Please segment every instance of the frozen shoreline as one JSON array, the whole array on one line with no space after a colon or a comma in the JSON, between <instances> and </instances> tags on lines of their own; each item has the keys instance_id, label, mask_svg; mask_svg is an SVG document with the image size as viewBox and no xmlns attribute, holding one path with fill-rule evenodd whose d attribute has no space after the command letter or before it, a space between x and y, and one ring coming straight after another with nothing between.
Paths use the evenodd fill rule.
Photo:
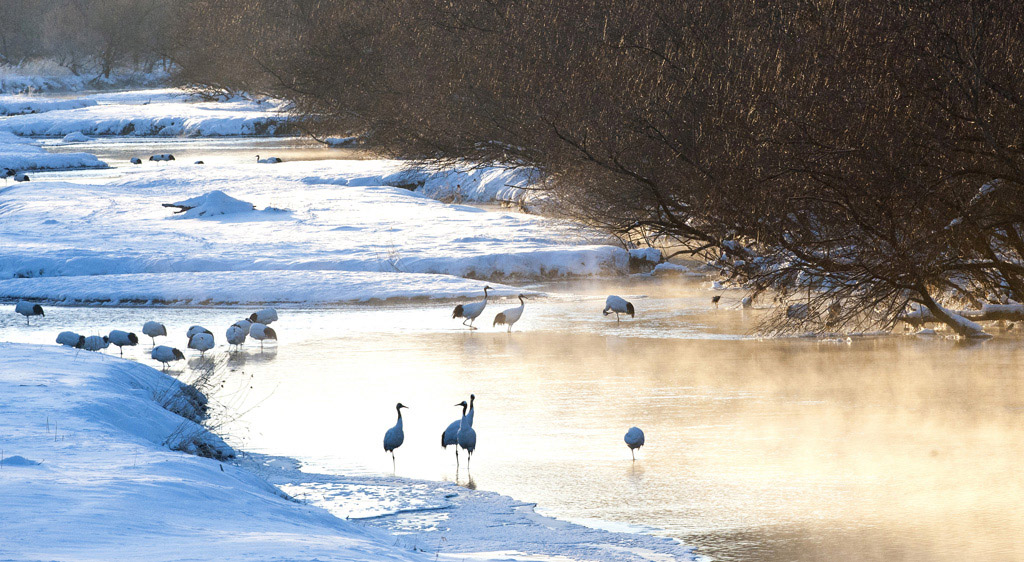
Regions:
<instances>
[{"instance_id":1,"label":"frozen shoreline","mask_svg":"<svg viewBox=\"0 0 1024 562\"><path fill-rule=\"evenodd\" d=\"M600 531L540 516L528 505L494 493L471 491L453 484L382 477L351 478L303 473L291 459L243 455L242 460L221 462L168 449L169 438L189 434L222 446L221 440L159 404L180 382L140 363L52 346L0 343L0 390L6 399L0 405L0 447L4 452L0 490L7 501L0 513L0 535L6 554L14 559L107 560L129 557L156 560L214 559L233 561L296 559L341 560L424 560L465 558L514 560L559 557L580 560L642 560L693 559L691 551L666 538ZM327 510L291 500L276 485L295 495L317 488ZM336 517L339 507L374 519L361 525ZM427 512L445 514L445 524L437 524L437 517L419 518ZM409 526L430 520L414 530Z\"/></svg>"}]
</instances>

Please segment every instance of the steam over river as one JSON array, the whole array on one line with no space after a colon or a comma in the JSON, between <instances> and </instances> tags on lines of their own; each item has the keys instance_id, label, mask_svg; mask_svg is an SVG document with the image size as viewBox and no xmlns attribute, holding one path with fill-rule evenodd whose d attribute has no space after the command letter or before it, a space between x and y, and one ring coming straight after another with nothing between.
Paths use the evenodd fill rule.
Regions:
<instances>
[{"instance_id":1,"label":"steam over river","mask_svg":"<svg viewBox=\"0 0 1024 562\"><path fill-rule=\"evenodd\" d=\"M515 333L461 330L446 303L281 311L278 348L261 353L252 344L236 355L217 350L233 373L225 403L243 416L222 428L241 449L298 458L309 470L352 475L391 475L391 460L379 444L385 429L393 424L395 401L406 403L406 444L396 452L398 477L468 481L465 467L456 475L454 453L439 448L438 433L459 414L454 404L476 393L478 448L472 462L473 485L537 504L540 512L599 526L624 524L682 539L717 560L990 560L1023 558L1024 492L1018 466L1024 452L1024 385L1019 383L1024 356L1019 339L1004 336L972 347L934 338L892 336L841 341L736 339L739 326L752 326L755 314L730 307L736 300L727 292L722 310L709 311L706 283L647 283L542 287L561 296L530 301ZM48 316L61 320L27 328L13 315L3 315L3 339L50 342L65 327L89 334L115 327L139 329L144 321L155 317L167 323L172 343L184 348L183 333L190 323L204 324L223 342L222 331L246 311L235 309L54 308ZM612 291L638 295L638 318L619 324L601 315L602 295ZM621 437L631 424L644 428L648 441L633 464ZM148 339L125 355L148 362ZM495 302L483 317L504 307Z\"/></svg>"},{"instance_id":2,"label":"steam over river","mask_svg":"<svg viewBox=\"0 0 1024 562\"><path fill-rule=\"evenodd\" d=\"M279 344L262 352L252 344L232 355L221 345L212 358L231 371L221 400L231 421L219 429L241 450L298 458L309 472L391 476L391 458L380 447L384 431L394 423L394 403L405 403L405 444L396 452L398 477L471 483L464 466L457 474L453 450L441 450L438 435L460 413L454 404L476 393L478 447L472 461L472 486L536 504L539 512L593 526L631 529L679 538L715 560L1024 560L1024 478L1019 468L1024 455L1024 347L1014 331L980 343L962 344L939 337L889 336L835 340L750 338L762 311L739 309L740 292L725 292L720 310L711 309L708 280L635 278L530 286L549 295L527 301L525 314L511 335L489 325L495 313L519 302L492 300L473 333L462 328L447 302L280 309ZM120 328L140 332L144 321L158 319L168 326L170 344L185 349L184 329L195 323L209 328L223 345L225 329L252 309L206 308L49 307L46 319L26 328L22 316L0 314L0 340L49 343L65 328L89 335ZM619 323L600 314L605 295L620 294L635 303L638 317ZM192 150L211 142L206 162L247 158L254 149L234 150L228 141L187 141ZM101 141L85 149L118 166L138 149ZM634 463L621 437L632 424L644 429L647 441ZM258 150L288 158L287 141L261 141ZM149 364L149 338L124 355ZM116 175L116 170L50 173L56 177ZM359 504L332 504L338 516L358 515ZM319 157L318 149L300 145L293 157ZM173 368L186 374L203 360L191 358ZM290 492L317 504L313 490L305 497L300 487Z\"/></svg>"}]
</instances>

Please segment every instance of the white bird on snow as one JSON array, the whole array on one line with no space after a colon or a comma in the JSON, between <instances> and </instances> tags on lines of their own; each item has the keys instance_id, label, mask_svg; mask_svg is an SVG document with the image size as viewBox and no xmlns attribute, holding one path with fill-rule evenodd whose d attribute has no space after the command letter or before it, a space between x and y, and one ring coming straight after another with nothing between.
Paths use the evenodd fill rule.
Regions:
<instances>
[{"instance_id":1,"label":"white bird on snow","mask_svg":"<svg viewBox=\"0 0 1024 562\"><path fill-rule=\"evenodd\" d=\"M56 339L56 343L66 346L79 349L83 348L85 343L85 337L74 332L68 331L60 332Z\"/></svg>"},{"instance_id":2,"label":"white bird on snow","mask_svg":"<svg viewBox=\"0 0 1024 562\"><path fill-rule=\"evenodd\" d=\"M150 156L149 161L174 161L175 157L171 154L158 154Z\"/></svg>"},{"instance_id":3,"label":"white bird on snow","mask_svg":"<svg viewBox=\"0 0 1024 562\"><path fill-rule=\"evenodd\" d=\"M195 349L201 352L201 355L205 355L205 351L212 349L215 344L213 335L207 332L198 332L191 336L188 342L187 347L191 349Z\"/></svg>"},{"instance_id":4,"label":"white bird on snow","mask_svg":"<svg viewBox=\"0 0 1024 562\"><path fill-rule=\"evenodd\" d=\"M154 347L151 353L151 358L160 362L164 365L165 370L171 362L185 359L184 354L176 348L161 345Z\"/></svg>"},{"instance_id":5,"label":"white bird on snow","mask_svg":"<svg viewBox=\"0 0 1024 562\"><path fill-rule=\"evenodd\" d=\"M464 317L463 325L467 325L466 320L470 322L468 325L471 329L476 329L472 324L475 319L480 315L486 306L488 298L488 290L492 290L490 286L485 286L484 291L484 300L464 305L460 304L455 307L452 318Z\"/></svg>"},{"instance_id":6,"label":"white bird on snow","mask_svg":"<svg viewBox=\"0 0 1024 562\"><path fill-rule=\"evenodd\" d=\"M201 326L197 325L192 325L194 326L189 327L186 333L186 337L190 339L195 335L200 333L204 333L209 334L212 336L212 332L205 328Z\"/></svg>"},{"instance_id":7,"label":"white bird on snow","mask_svg":"<svg viewBox=\"0 0 1024 562\"><path fill-rule=\"evenodd\" d=\"M643 431L637 427L631 427L624 436L624 441L630 449L633 456L633 460L635 461L635 450L643 446L645 441L645 439Z\"/></svg>"},{"instance_id":8,"label":"white bird on snow","mask_svg":"<svg viewBox=\"0 0 1024 562\"><path fill-rule=\"evenodd\" d=\"M253 323L250 327L249 336L259 341L261 345L261 352L263 349L263 344L264 340L272 340L277 341L277 336L275 331L271 328L261 323Z\"/></svg>"},{"instance_id":9,"label":"white bird on snow","mask_svg":"<svg viewBox=\"0 0 1024 562\"><path fill-rule=\"evenodd\" d=\"M226 340L231 345L241 346L244 343L247 336L247 330L236 324L229 327L226 332Z\"/></svg>"},{"instance_id":10,"label":"white bird on snow","mask_svg":"<svg viewBox=\"0 0 1024 562\"><path fill-rule=\"evenodd\" d=\"M142 331L145 335L151 337L155 346L155 337L160 336L166 336L167 334L166 327L161 323L154 321L148 321L143 325Z\"/></svg>"},{"instance_id":11,"label":"white bird on snow","mask_svg":"<svg viewBox=\"0 0 1024 562\"><path fill-rule=\"evenodd\" d=\"M134 346L138 344L138 338L136 334L119 330L113 330L109 333L108 340L109 342L119 347L119 353L123 358L123 346Z\"/></svg>"},{"instance_id":12,"label":"white bird on snow","mask_svg":"<svg viewBox=\"0 0 1024 562\"><path fill-rule=\"evenodd\" d=\"M257 154L257 163L266 164L281 163L282 161L279 157L270 157L262 159Z\"/></svg>"},{"instance_id":13,"label":"white bird on snow","mask_svg":"<svg viewBox=\"0 0 1024 562\"><path fill-rule=\"evenodd\" d=\"M519 293L518 298L521 304L519 307L509 308L500 313L496 316L492 327L500 324L504 324L508 326L508 332L511 332L512 327L521 317L525 308L524 295L520 294Z\"/></svg>"},{"instance_id":14,"label":"white bird on snow","mask_svg":"<svg viewBox=\"0 0 1024 562\"><path fill-rule=\"evenodd\" d=\"M396 406L398 416L396 425L386 431L383 442L384 451L391 453L393 460L393 471L395 466L394 450L401 446L404 441L404 435L401 408L409 408L399 402Z\"/></svg>"},{"instance_id":15,"label":"white bird on snow","mask_svg":"<svg viewBox=\"0 0 1024 562\"><path fill-rule=\"evenodd\" d=\"M34 304L24 301L19 301L15 307L15 312L24 315L26 318L26 324L29 325L31 316L45 316L43 309L40 304Z\"/></svg>"},{"instance_id":16,"label":"white bird on snow","mask_svg":"<svg viewBox=\"0 0 1024 562\"><path fill-rule=\"evenodd\" d=\"M130 157L130 163L134 165L138 165L142 164L142 160L140 158L136 157L132 157L131 159Z\"/></svg>"},{"instance_id":17,"label":"white bird on snow","mask_svg":"<svg viewBox=\"0 0 1024 562\"><path fill-rule=\"evenodd\" d=\"M90 336L85 338L83 345L83 349L90 351L98 351L102 349L106 349L109 345L109 338L106 336Z\"/></svg>"},{"instance_id":18,"label":"white bird on snow","mask_svg":"<svg viewBox=\"0 0 1024 562\"><path fill-rule=\"evenodd\" d=\"M635 317L635 310L632 304L624 299L614 295L609 295L606 300L606 305L602 313L606 316L615 312L617 321L619 321L619 314L628 314L632 317Z\"/></svg>"},{"instance_id":19,"label":"white bird on snow","mask_svg":"<svg viewBox=\"0 0 1024 562\"><path fill-rule=\"evenodd\" d=\"M268 325L273 322L278 320L278 314L275 308L269 307L258 311L252 315L250 315L250 320L255 323L259 323Z\"/></svg>"}]
</instances>

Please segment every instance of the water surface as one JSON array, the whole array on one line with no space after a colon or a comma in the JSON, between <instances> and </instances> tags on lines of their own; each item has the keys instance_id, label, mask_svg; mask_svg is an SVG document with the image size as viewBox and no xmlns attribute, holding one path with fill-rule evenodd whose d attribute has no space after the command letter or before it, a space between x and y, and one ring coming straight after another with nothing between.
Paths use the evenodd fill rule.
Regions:
<instances>
[{"instance_id":1,"label":"water surface","mask_svg":"<svg viewBox=\"0 0 1024 562\"><path fill-rule=\"evenodd\" d=\"M739 294L727 293L720 310L711 309L706 281L637 280L541 286L553 296L532 301L512 335L487 326L494 313L513 303L492 303L482 317L482 330L470 332L450 318L450 304L413 303L395 306L281 310L278 345L261 352L253 344L226 360L233 373L221 403L243 416L222 428L243 449L299 458L312 470L342 474L391 475L391 459L381 448L382 433L394 423L394 403L404 402L406 442L397 452L397 476L469 481L465 464L456 472L454 451L439 447L439 433L458 416L454 404L476 393L478 446L470 468L474 486L536 503L540 512L597 526L628 524L681 539L717 560L1024 560L1023 482L1017 467L1024 454L1024 388L1020 381L1024 350L1019 339L1005 335L973 346L933 337L898 336L821 341L810 339L762 340L746 337L763 311L744 311L735 306ZM2 338L21 341L50 340L64 327L95 334L116 327L137 329L152 317L167 322L173 344L184 348L184 329L195 322L209 327L222 342L224 329L248 309L51 308L39 326L26 329L11 315L3 315ZM616 291L637 303L638 318L618 323L600 315L604 294ZM633 463L621 437L632 424L643 428L648 441ZM148 344L125 353L146 362ZM190 368L179 363L174 369L187 379ZM346 517L345 505L332 507Z\"/></svg>"}]
</instances>

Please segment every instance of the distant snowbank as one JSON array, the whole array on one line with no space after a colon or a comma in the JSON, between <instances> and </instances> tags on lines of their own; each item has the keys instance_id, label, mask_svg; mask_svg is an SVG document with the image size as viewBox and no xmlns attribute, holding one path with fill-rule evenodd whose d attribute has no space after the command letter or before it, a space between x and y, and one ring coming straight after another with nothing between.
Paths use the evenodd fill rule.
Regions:
<instances>
[{"instance_id":1,"label":"distant snowbank","mask_svg":"<svg viewBox=\"0 0 1024 562\"><path fill-rule=\"evenodd\" d=\"M0 299L30 299L63 304L205 305L267 304L336 304L397 299L450 299L482 295L483 282L446 275L335 271L224 271L218 272L192 272L22 278L0 280ZM509 296L528 291L504 285L492 284L495 289L492 295Z\"/></svg>"},{"instance_id":2,"label":"distant snowbank","mask_svg":"<svg viewBox=\"0 0 1024 562\"><path fill-rule=\"evenodd\" d=\"M18 94L32 92L67 92L107 88L150 87L167 83L170 78L170 74L159 69L148 73L126 68L117 69L107 78L92 73L74 74L68 68L48 60L33 60L20 65L0 64L0 93L9 93Z\"/></svg>"},{"instance_id":3,"label":"distant snowbank","mask_svg":"<svg viewBox=\"0 0 1024 562\"><path fill-rule=\"evenodd\" d=\"M96 100L82 99L58 99L21 95L0 95L0 116L5 116L36 113L44 113L50 111L76 109L96 104Z\"/></svg>"},{"instance_id":4,"label":"distant snowbank","mask_svg":"<svg viewBox=\"0 0 1024 562\"><path fill-rule=\"evenodd\" d=\"M76 132L91 136L103 135L154 136L201 136L270 135L287 134L293 131L288 113L289 103L277 100L234 98L215 101L203 101L185 90L175 89L161 89L89 94L73 100L60 100L64 107L44 98L35 99L24 96L9 97L13 106L22 109L21 113L0 121L0 130L23 136L63 137ZM6 99L0 95L0 108Z\"/></svg>"},{"instance_id":5,"label":"distant snowbank","mask_svg":"<svg viewBox=\"0 0 1024 562\"><path fill-rule=\"evenodd\" d=\"M7 168L19 171L29 171L47 169L96 168L106 168L107 164L99 160L95 155L86 153L49 153L32 140L20 138L9 133L0 132L0 168Z\"/></svg>"},{"instance_id":6,"label":"distant snowbank","mask_svg":"<svg viewBox=\"0 0 1024 562\"><path fill-rule=\"evenodd\" d=\"M53 345L0 344L0 394L4 397L0 428L5 458L18 460L2 464L0 526L4 558L15 560L59 560L73 562L132 559L158 562L197 558L230 562L253 562L300 559L329 561L366 560L425 562L435 558L394 546L395 538L383 532L339 519L318 508L291 501L251 471L232 464L170 450L167 445L187 436L222 443L218 437L162 406L182 383L146 365Z\"/></svg>"}]
</instances>

